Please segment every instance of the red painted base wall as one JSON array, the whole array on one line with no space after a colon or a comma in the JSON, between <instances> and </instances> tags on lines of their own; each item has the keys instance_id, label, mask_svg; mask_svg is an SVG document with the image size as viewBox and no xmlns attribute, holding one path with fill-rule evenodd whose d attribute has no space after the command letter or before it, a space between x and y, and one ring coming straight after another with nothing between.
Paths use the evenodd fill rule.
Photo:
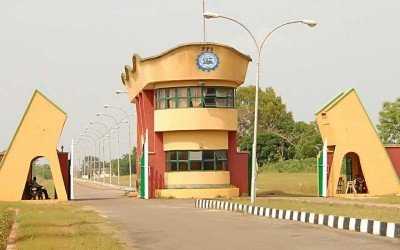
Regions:
<instances>
[{"instance_id":1,"label":"red painted base wall","mask_svg":"<svg viewBox=\"0 0 400 250\"><path fill-rule=\"evenodd\" d=\"M66 152L58 152L58 157L60 166L65 188L66 190L68 199L70 199L70 179L69 168L69 164L68 153Z\"/></svg>"},{"instance_id":2,"label":"red painted base wall","mask_svg":"<svg viewBox=\"0 0 400 250\"><path fill-rule=\"evenodd\" d=\"M236 131L228 131L228 168L230 172L230 180L231 184L239 188L240 194L249 194L249 183L248 168L249 162L248 164L249 152L237 152L237 146Z\"/></svg>"},{"instance_id":3,"label":"red painted base wall","mask_svg":"<svg viewBox=\"0 0 400 250\"><path fill-rule=\"evenodd\" d=\"M398 147L386 147L387 152L391 160L397 174L400 178L400 146Z\"/></svg>"}]
</instances>

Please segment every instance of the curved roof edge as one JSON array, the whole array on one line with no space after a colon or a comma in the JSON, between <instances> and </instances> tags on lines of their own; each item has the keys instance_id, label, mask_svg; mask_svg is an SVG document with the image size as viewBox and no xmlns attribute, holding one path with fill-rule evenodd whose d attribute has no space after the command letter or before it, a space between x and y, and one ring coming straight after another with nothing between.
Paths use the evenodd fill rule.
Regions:
<instances>
[{"instance_id":1,"label":"curved roof edge","mask_svg":"<svg viewBox=\"0 0 400 250\"><path fill-rule=\"evenodd\" d=\"M243 53L228 45L212 42L194 42L192 43L186 43L175 46L161 53L154 56L147 57L143 58L141 58L141 61L144 61L154 59L162 56L176 49L183 47L197 45L215 45L225 47L230 49L241 56L245 57L246 58L250 61L252 61L252 59L249 55L243 54Z\"/></svg>"}]
</instances>

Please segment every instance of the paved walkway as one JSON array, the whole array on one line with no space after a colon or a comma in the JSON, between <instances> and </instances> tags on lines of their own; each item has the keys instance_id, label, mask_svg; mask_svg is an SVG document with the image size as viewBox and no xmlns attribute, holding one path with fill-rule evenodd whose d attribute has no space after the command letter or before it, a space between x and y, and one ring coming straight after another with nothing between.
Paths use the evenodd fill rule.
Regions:
<instances>
[{"instance_id":1,"label":"paved walkway","mask_svg":"<svg viewBox=\"0 0 400 250\"><path fill-rule=\"evenodd\" d=\"M75 186L77 200L74 202L88 209L92 209L111 220L117 227L121 228L120 238L126 241L128 249L138 248L143 249L322 249L400 249L398 239L391 239L383 237L334 229L291 221L271 219L230 212L210 210L202 210L194 207L194 200L157 199L147 200L142 200L135 198L122 198L123 191L110 189L102 186L78 181Z\"/></svg>"}]
</instances>

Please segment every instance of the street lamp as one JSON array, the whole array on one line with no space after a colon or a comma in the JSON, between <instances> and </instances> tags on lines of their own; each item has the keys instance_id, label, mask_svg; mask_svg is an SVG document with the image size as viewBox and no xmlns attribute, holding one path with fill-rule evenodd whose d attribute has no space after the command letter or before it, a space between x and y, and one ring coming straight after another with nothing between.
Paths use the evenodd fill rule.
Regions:
<instances>
[{"instance_id":1,"label":"street lamp","mask_svg":"<svg viewBox=\"0 0 400 250\"><path fill-rule=\"evenodd\" d=\"M118 90L115 90L115 93L118 94L129 94L125 91L121 90L116 89Z\"/></svg>"},{"instance_id":2,"label":"street lamp","mask_svg":"<svg viewBox=\"0 0 400 250\"><path fill-rule=\"evenodd\" d=\"M108 137L109 151L109 182L111 185L112 175L112 164L111 157L112 159L111 146L111 138L110 133L114 133L115 132L110 130L112 129L110 128L105 124L101 122L91 121L88 122L91 124L99 124L105 127L107 131L108 134L104 135L107 137Z\"/></svg>"},{"instance_id":3,"label":"street lamp","mask_svg":"<svg viewBox=\"0 0 400 250\"><path fill-rule=\"evenodd\" d=\"M92 137L86 134L82 133L81 136L82 137L84 137L85 136L93 141L94 155L94 156L91 162L92 163L93 172L92 176L94 180L94 175L96 163L96 140ZM92 171L89 171L89 173L92 172Z\"/></svg>"},{"instance_id":4,"label":"street lamp","mask_svg":"<svg viewBox=\"0 0 400 250\"><path fill-rule=\"evenodd\" d=\"M119 122L112 116L107 114L101 113L96 113L97 116L105 116L111 118L117 125L116 130L117 128L117 175L118 173L117 181L118 187L120 184L120 157L119 140Z\"/></svg>"},{"instance_id":5,"label":"street lamp","mask_svg":"<svg viewBox=\"0 0 400 250\"><path fill-rule=\"evenodd\" d=\"M246 26L240 22L232 18L220 15L216 13L208 12L204 12L203 16L208 19L217 18L221 18L229 20L234 22L240 25L246 30L253 40L257 50L256 81L255 105L254 128L253 134L252 157L252 166L251 189L251 204L254 204L256 195L255 189L256 185L256 156L257 140L258 118L259 89L260 61L261 52L264 44L269 36L276 30L284 26L291 24L300 23L308 25L309 27L313 27L318 23L313 20L299 20L288 22L278 26L269 32L264 38L260 45L256 40L254 36Z\"/></svg>"},{"instance_id":6,"label":"street lamp","mask_svg":"<svg viewBox=\"0 0 400 250\"><path fill-rule=\"evenodd\" d=\"M131 136L130 115L123 109L119 107L110 105L105 103L104 108L112 108L117 109L121 111L127 116L128 130L129 149L128 160L129 158L129 187L132 187L132 177L131 154L132 150L131 141Z\"/></svg>"},{"instance_id":7,"label":"street lamp","mask_svg":"<svg viewBox=\"0 0 400 250\"><path fill-rule=\"evenodd\" d=\"M103 132L93 127L86 127L85 131L92 129L100 134L100 141L102 140L103 143L102 144L103 158L102 163L103 181L105 184L105 148L105 135L107 131L103 133ZM101 172L100 169L100 163L99 166L99 172ZM99 145L99 153L100 151L100 143ZM100 177L99 175L99 179L100 181ZM100 156L100 153L99 154Z\"/></svg>"}]
</instances>

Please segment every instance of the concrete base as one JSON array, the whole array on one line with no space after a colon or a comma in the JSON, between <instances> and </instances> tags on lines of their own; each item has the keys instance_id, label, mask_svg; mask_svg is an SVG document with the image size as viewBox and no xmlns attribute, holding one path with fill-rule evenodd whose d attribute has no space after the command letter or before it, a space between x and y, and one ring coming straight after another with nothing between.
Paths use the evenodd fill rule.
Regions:
<instances>
[{"instance_id":1,"label":"concrete base","mask_svg":"<svg viewBox=\"0 0 400 250\"><path fill-rule=\"evenodd\" d=\"M155 196L159 198L159 197L166 198L234 198L239 196L239 188L233 187L229 187L231 188L225 188L203 189L157 189L156 192Z\"/></svg>"}]
</instances>

